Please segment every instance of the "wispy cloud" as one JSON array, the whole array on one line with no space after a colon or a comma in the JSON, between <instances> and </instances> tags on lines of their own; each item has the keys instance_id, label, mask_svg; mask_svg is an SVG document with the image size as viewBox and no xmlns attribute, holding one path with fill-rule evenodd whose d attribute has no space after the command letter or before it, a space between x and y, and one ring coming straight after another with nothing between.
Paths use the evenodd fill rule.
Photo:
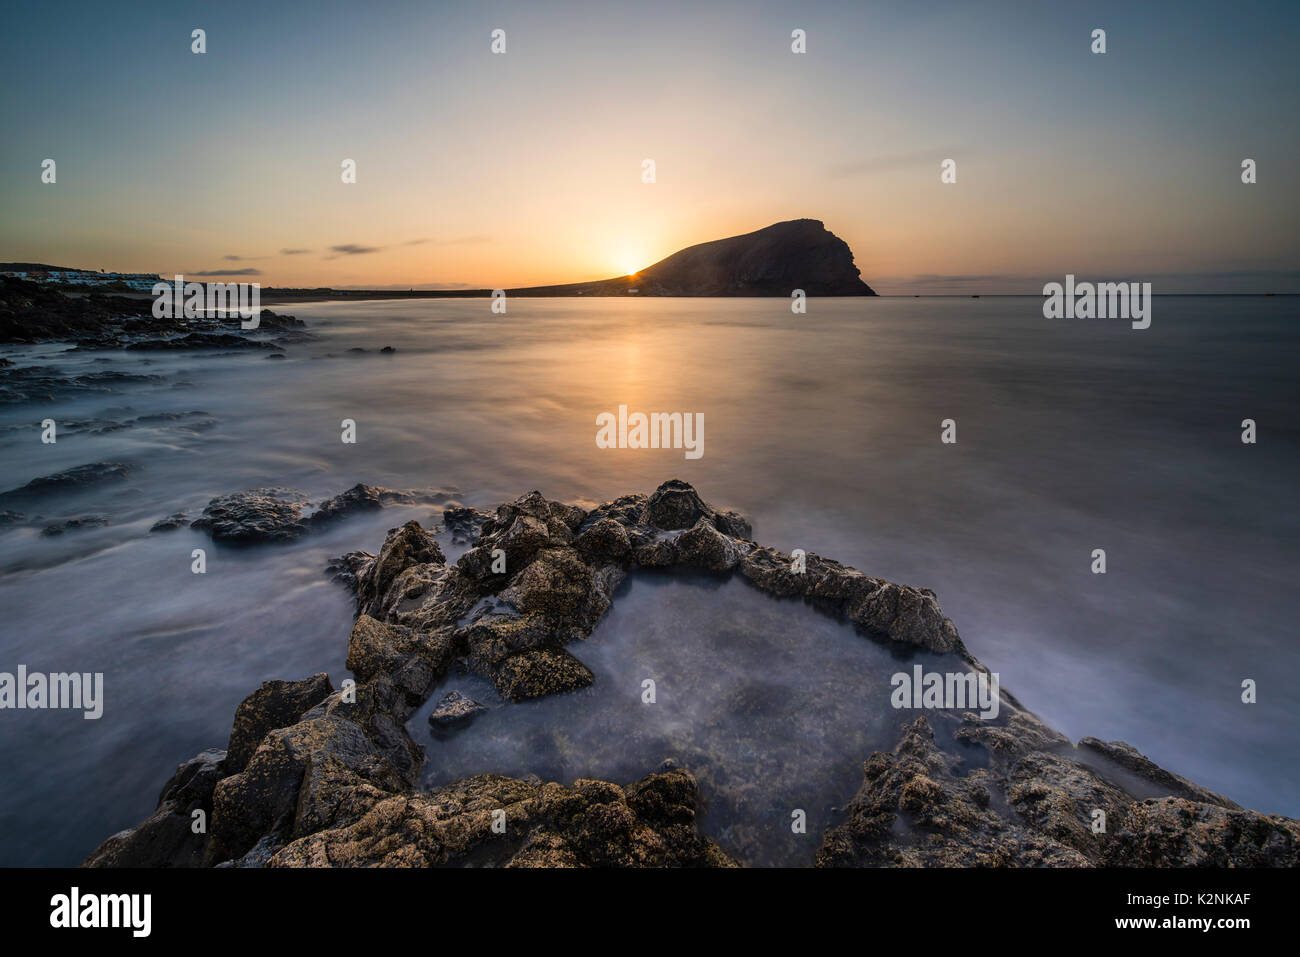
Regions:
<instances>
[{"instance_id":1,"label":"wispy cloud","mask_svg":"<svg viewBox=\"0 0 1300 957\"><path fill-rule=\"evenodd\" d=\"M188 273L188 275L203 277L246 276L258 276L262 275L261 270L252 267L241 269L231 269L209 270Z\"/></svg>"},{"instance_id":2,"label":"wispy cloud","mask_svg":"<svg viewBox=\"0 0 1300 957\"><path fill-rule=\"evenodd\" d=\"M307 254L313 250L307 249L284 248L280 250L280 254L287 256Z\"/></svg>"}]
</instances>

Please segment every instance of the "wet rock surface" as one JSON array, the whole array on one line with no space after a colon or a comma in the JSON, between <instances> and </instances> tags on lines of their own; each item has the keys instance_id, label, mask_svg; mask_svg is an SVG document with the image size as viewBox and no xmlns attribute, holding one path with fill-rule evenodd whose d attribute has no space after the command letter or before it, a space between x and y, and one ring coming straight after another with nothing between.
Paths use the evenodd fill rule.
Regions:
<instances>
[{"instance_id":1,"label":"wet rock surface","mask_svg":"<svg viewBox=\"0 0 1300 957\"><path fill-rule=\"evenodd\" d=\"M237 773L243 770L260 742L270 731L296 722L299 716L326 698L333 690L327 674L321 673L296 682L276 680L266 682L237 707L223 767L228 773Z\"/></svg>"},{"instance_id":2,"label":"wet rock surface","mask_svg":"<svg viewBox=\"0 0 1300 957\"><path fill-rule=\"evenodd\" d=\"M445 735L468 726L477 715L487 711L486 706L457 691L453 691L442 698L429 716L428 721L432 732L437 736Z\"/></svg>"},{"instance_id":3,"label":"wet rock surface","mask_svg":"<svg viewBox=\"0 0 1300 957\"><path fill-rule=\"evenodd\" d=\"M184 512L176 512L154 523L150 528L150 532L173 531L187 526L189 522Z\"/></svg>"},{"instance_id":4,"label":"wet rock surface","mask_svg":"<svg viewBox=\"0 0 1300 957\"><path fill-rule=\"evenodd\" d=\"M304 493L282 488L260 488L221 496L210 501L199 518L192 522L192 528L208 531L215 541L242 543L288 541L299 537L308 527L303 516L303 507L310 504Z\"/></svg>"},{"instance_id":5,"label":"wet rock surface","mask_svg":"<svg viewBox=\"0 0 1300 957\"><path fill-rule=\"evenodd\" d=\"M68 519L58 523L47 525L42 531L42 535L48 537L58 536L70 531L74 531L88 528L103 527L110 524L108 517L92 515Z\"/></svg>"},{"instance_id":6,"label":"wet rock surface","mask_svg":"<svg viewBox=\"0 0 1300 957\"><path fill-rule=\"evenodd\" d=\"M0 493L0 504L21 503L35 501L51 496L77 491L100 483L125 480L130 471L129 465L121 463L96 462L78 466L53 474L33 479L21 487Z\"/></svg>"},{"instance_id":7,"label":"wet rock surface","mask_svg":"<svg viewBox=\"0 0 1300 957\"><path fill-rule=\"evenodd\" d=\"M826 831L816 862L824 866L927 866L1184 867L1295 866L1300 863L1300 820L1248 811L1192 785L1202 800L1173 796L1138 798L1131 790L1184 791L1187 784L1123 744L1125 767L1137 777L1137 783L1079 761L1069 741L1019 710L1004 726L993 729L971 714L956 735L988 756L988 765L969 769L936 743L936 734L928 718L918 717L908 726L893 753L876 752L864 763L864 782L848 808L849 822Z\"/></svg>"},{"instance_id":8,"label":"wet rock surface","mask_svg":"<svg viewBox=\"0 0 1300 957\"><path fill-rule=\"evenodd\" d=\"M108 840L87 859L86 865L353 866L505 865L510 866L727 866L737 862L695 826L703 795L689 769L668 766L626 786L583 778L568 785L482 773L422 792L418 785L424 754L404 726L455 666L488 680L510 702L570 692L591 683L592 673L564 647L587 637L609 608L618 584L634 570L679 568L721 577L738 574L774 597L801 600L905 656L916 651L950 655L981 672L929 589L892 584L814 554L796 558L755 543L744 517L707 505L691 486L674 479L649 495L626 495L589 511L529 493L488 513L456 513L458 527L478 532L460 559L450 564L431 535L414 520L390 532L376 556L353 553L336 562L355 578L358 615L348 642L347 665L357 680L334 692L323 674L298 682L268 682L239 706L227 752L206 752L180 768L149 820ZM863 782L843 823L825 830L816 861L824 866L1073 866L1294 865L1300 862L1300 821L1249 812L1154 765L1127 744L1086 739L1078 749L1002 693L1002 718L909 722L892 752L875 752L863 764ZM297 534L305 523L300 500L261 502L219 520ZM210 813L210 835L188 837L176 825L194 807ZM473 717L476 702L452 698L434 712L450 723ZM377 497L359 485L337 507L373 508ZM1105 830L1094 829L1097 811L1105 814Z\"/></svg>"},{"instance_id":9,"label":"wet rock surface","mask_svg":"<svg viewBox=\"0 0 1300 957\"><path fill-rule=\"evenodd\" d=\"M106 370L68 374L43 364L18 366L11 363L0 368L0 403L52 402L59 398L69 396L113 394L127 387L151 384L156 385L163 381L162 377L146 373L134 373ZM106 429L128 427L123 423L91 423L88 432L96 426Z\"/></svg>"},{"instance_id":10,"label":"wet rock surface","mask_svg":"<svg viewBox=\"0 0 1300 957\"><path fill-rule=\"evenodd\" d=\"M396 490L362 484L357 485L314 506L305 494L297 490L277 487L249 489L213 498L192 524L193 528L207 531L215 541L245 544L292 541L313 529L354 514L377 510L389 504L440 504L450 498L449 493L434 489ZM355 577L356 569L349 569Z\"/></svg>"},{"instance_id":11,"label":"wet rock surface","mask_svg":"<svg viewBox=\"0 0 1300 957\"><path fill-rule=\"evenodd\" d=\"M356 550L330 559L326 566L326 574L331 580L337 582L355 595L358 585L358 575L375 557L372 553L360 550Z\"/></svg>"}]
</instances>

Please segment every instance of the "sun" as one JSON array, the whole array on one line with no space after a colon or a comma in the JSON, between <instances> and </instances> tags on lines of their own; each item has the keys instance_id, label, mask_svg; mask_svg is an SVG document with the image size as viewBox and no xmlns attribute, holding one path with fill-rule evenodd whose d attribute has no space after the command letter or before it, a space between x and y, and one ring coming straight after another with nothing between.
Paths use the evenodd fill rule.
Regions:
<instances>
[{"instance_id":1,"label":"sun","mask_svg":"<svg viewBox=\"0 0 1300 957\"><path fill-rule=\"evenodd\" d=\"M619 265L621 273L629 277L636 276L642 267L641 264L645 261L643 256L639 251L630 250L624 250L618 254L616 261Z\"/></svg>"}]
</instances>

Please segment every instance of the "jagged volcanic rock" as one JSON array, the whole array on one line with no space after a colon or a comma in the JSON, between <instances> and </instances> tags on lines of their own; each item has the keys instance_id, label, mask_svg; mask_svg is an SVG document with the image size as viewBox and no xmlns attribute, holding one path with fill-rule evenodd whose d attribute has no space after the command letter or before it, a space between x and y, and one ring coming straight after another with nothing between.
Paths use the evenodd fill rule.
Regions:
<instances>
[{"instance_id":1,"label":"jagged volcanic rock","mask_svg":"<svg viewBox=\"0 0 1300 957\"><path fill-rule=\"evenodd\" d=\"M668 768L627 786L581 779L569 786L481 773L423 793L417 789L423 754L404 727L454 665L485 676L510 700L567 692L591 682L591 674L563 646L588 636L610 606L616 585L634 569L678 567L742 576L774 597L798 598L902 652L920 649L987 672L969 653L929 589L892 584L812 553L798 572L791 556L756 544L743 517L708 505L687 483L673 480L649 495L626 495L588 511L529 492L484 518L472 547L453 565L417 521L391 531L377 556L358 565L358 615L348 642L347 664L358 684L330 693L327 676L262 685L238 709L227 752L207 752L179 768L149 820L110 838L87 859L86 866L414 866L495 864L517 866L727 866L735 861L695 829L699 787L688 770ZM1003 691L997 718L935 711L903 725L896 748L869 756L846 822L824 832L816 860L822 866L1295 866L1300 863L1300 821L1248 811L1159 767L1126 744L1085 739L1077 749ZM210 816L210 835L190 835L187 815L200 807ZM1106 828L1094 829L1097 811L1105 814ZM468 709L453 701L457 718Z\"/></svg>"}]
</instances>

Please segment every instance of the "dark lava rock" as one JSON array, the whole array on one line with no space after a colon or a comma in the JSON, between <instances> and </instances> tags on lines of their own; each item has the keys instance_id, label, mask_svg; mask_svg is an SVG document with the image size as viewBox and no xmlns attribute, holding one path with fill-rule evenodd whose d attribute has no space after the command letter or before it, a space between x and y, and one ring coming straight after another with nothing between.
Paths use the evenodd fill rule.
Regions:
<instances>
[{"instance_id":1,"label":"dark lava rock","mask_svg":"<svg viewBox=\"0 0 1300 957\"><path fill-rule=\"evenodd\" d=\"M296 317L276 314L271 309L262 309L260 315L258 329L264 329L278 331L286 330L291 331L305 328L306 323Z\"/></svg>"},{"instance_id":2,"label":"dark lava rock","mask_svg":"<svg viewBox=\"0 0 1300 957\"><path fill-rule=\"evenodd\" d=\"M87 348L138 348L149 349L210 348L215 344L204 338L224 329L234 332L242 331L239 317L220 319L203 315L192 318L178 317L170 319L153 317L153 297L107 295L69 296L42 284L0 276L0 343L27 343L51 341L73 341ZM258 329L301 335L305 323L291 316L279 316L265 308L261 313ZM246 348L254 341L247 334L230 336L242 342L216 342L222 347Z\"/></svg>"},{"instance_id":3,"label":"dark lava rock","mask_svg":"<svg viewBox=\"0 0 1300 957\"><path fill-rule=\"evenodd\" d=\"M229 775L243 770L254 751L269 731L295 724L303 714L330 695L333 690L327 674L319 673L301 681L275 680L264 682L259 689L243 700L236 710L223 770Z\"/></svg>"},{"instance_id":4,"label":"dark lava rock","mask_svg":"<svg viewBox=\"0 0 1300 957\"><path fill-rule=\"evenodd\" d=\"M0 342L32 342L74 339L100 329L115 319L125 316L152 316L152 299L110 296L69 297L36 283L24 280L0 277Z\"/></svg>"},{"instance_id":5,"label":"dark lava rock","mask_svg":"<svg viewBox=\"0 0 1300 957\"><path fill-rule=\"evenodd\" d=\"M325 500L309 513L312 503L299 491L282 488L251 489L212 499L192 527L209 531L215 540L250 543L293 540L314 527L360 512L375 511L386 505L433 503L445 501L447 493L434 489L396 490L362 484L358 484L344 492Z\"/></svg>"},{"instance_id":6,"label":"dark lava rock","mask_svg":"<svg viewBox=\"0 0 1300 957\"><path fill-rule=\"evenodd\" d=\"M60 523L48 525L40 532L44 536L51 537L61 535L65 532L79 529L95 527L103 527L110 524L108 518L103 516L85 516L66 520Z\"/></svg>"},{"instance_id":7,"label":"dark lava rock","mask_svg":"<svg viewBox=\"0 0 1300 957\"><path fill-rule=\"evenodd\" d=\"M51 494L75 491L106 481L124 480L130 471L126 464L101 462L81 465L51 475L36 478L19 488L0 493L0 501L18 501L32 499Z\"/></svg>"},{"instance_id":8,"label":"dark lava rock","mask_svg":"<svg viewBox=\"0 0 1300 957\"><path fill-rule=\"evenodd\" d=\"M816 861L823 866L948 866L1163 867L1300 866L1300 821L1182 797L1138 798L1116 778L1081 762L1068 741L1027 712L1015 710L1009 721L994 727L970 713L954 736L989 759L986 767L965 768L961 758L935 744L935 731L926 716L909 723L893 753L875 752L864 765L864 783L848 807L848 822L826 832ZM1126 745L1119 746L1132 760L1128 765L1143 787L1161 793L1183 784ZM1093 831L1097 811L1105 815L1105 830Z\"/></svg>"},{"instance_id":9,"label":"dark lava rock","mask_svg":"<svg viewBox=\"0 0 1300 957\"><path fill-rule=\"evenodd\" d=\"M300 536L308 527L302 513L308 502L301 492L282 488L264 488L248 490L214 498L205 507L201 516L191 524L194 529L208 530L214 540L237 543L290 541Z\"/></svg>"},{"instance_id":10,"label":"dark lava rock","mask_svg":"<svg viewBox=\"0 0 1300 957\"><path fill-rule=\"evenodd\" d=\"M326 572L330 579L342 585L355 595L358 585L358 575L375 557L372 553L357 550L329 559L326 568Z\"/></svg>"},{"instance_id":11,"label":"dark lava rock","mask_svg":"<svg viewBox=\"0 0 1300 957\"><path fill-rule=\"evenodd\" d=\"M301 829L309 832L329 825L348 794L339 793L340 786L350 792L363 786L367 778L374 777L387 789L399 788L404 783L381 756L377 747L360 725L341 717L329 716L310 719L270 731L258 746L242 772L221 778L214 790L208 860L212 864L244 855L266 836Z\"/></svg>"},{"instance_id":12,"label":"dark lava rock","mask_svg":"<svg viewBox=\"0 0 1300 957\"><path fill-rule=\"evenodd\" d=\"M140 824L110 837L91 853L82 865L86 867L196 867L203 866L207 843L207 835L194 833L195 811L201 810L206 819L211 819L213 790L221 776L221 764L226 752L208 749L181 765L164 787L157 808L151 816Z\"/></svg>"},{"instance_id":13,"label":"dark lava rock","mask_svg":"<svg viewBox=\"0 0 1300 957\"><path fill-rule=\"evenodd\" d=\"M445 558L437 542L416 522L410 521L398 529L391 530L377 557L358 577L357 598L359 611L365 614L377 613L384 607L394 582L404 572L416 565L444 565Z\"/></svg>"},{"instance_id":14,"label":"dark lava rock","mask_svg":"<svg viewBox=\"0 0 1300 957\"><path fill-rule=\"evenodd\" d=\"M724 534L740 538L748 538L752 533L749 523L736 512L717 512L703 501L693 487L683 481L674 479L664 483L646 501L641 519L653 528L665 530L690 529L702 520Z\"/></svg>"},{"instance_id":15,"label":"dark lava rock","mask_svg":"<svg viewBox=\"0 0 1300 957\"><path fill-rule=\"evenodd\" d=\"M34 402L51 402L66 395L95 394L113 394L133 385L162 381L163 376L109 371L69 374L45 365L0 369L0 402L7 403ZM81 420L67 420L59 423L61 433L74 428L73 423Z\"/></svg>"},{"instance_id":16,"label":"dark lava rock","mask_svg":"<svg viewBox=\"0 0 1300 957\"><path fill-rule=\"evenodd\" d=\"M395 348L391 346L386 346L379 351L384 354L392 354L396 352Z\"/></svg>"},{"instance_id":17,"label":"dark lava rock","mask_svg":"<svg viewBox=\"0 0 1300 957\"><path fill-rule=\"evenodd\" d=\"M435 736L444 736L469 725L477 715L487 711L487 707L457 691L452 691L443 697L428 717L428 721Z\"/></svg>"},{"instance_id":18,"label":"dark lava rock","mask_svg":"<svg viewBox=\"0 0 1300 957\"><path fill-rule=\"evenodd\" d=\"M189 524L184 512L176 512L154 523L150 528L150 532L154 532L174 530L184 527Z\"/></svg>"},{"instance_id":19,"label":"dark lava rock","mask_svg":"<svg viewBox=\"0 0 1300 957\"><path fill-rule=\"evenodd\" d=\"M351 488L321 503L310 518L315 523L325 522L360 511L376 511L383 507L384 502L383 495L387 490L359 483Z\"/></svg>"},{"instance_id":20,"label":"dark lava rock","mask_svg":"<svg viewBox=\"0 0 1300 957\"><path fill-rule=\"evenodd\" d=\"M482 527L491 516L471 507L453 506L443 510L443 525L447 532L451 534L453 544L466 545L476 541Z\"/></svg>"},{"instance_id":21,"label":"dark lava rock","mask_svg":"<svg viewBox=\"0 0 1300 957\"><path fill-rule=\"evenodd\" d=\"M897 585L810 553L803 562L749 540L744 518L708 505L688 484L673 480L649 495L624 495L589 512L529 492L484 518L459 512L456 519L479 529L474 545L452 566L417 521L390 531L379 554L345 562L358 580L358 610L346 655L357 684L331 694L325 677L265 685L239 707L225 763L196 760L189 790L170 783L156 813L139 827L111 838L90 856L87 865L356 866L625 866L730 865L733 861L695 828L699 794L693 776L671 768L626 786L582 779L568 786L482 774L422 793L417 789L424 755L404 727L455 664L488 678L510 702L566 692L592 684L593 673L563 647L592 633L623 577L636 568L685 567L722 577L737 573L775 597L796 598L851 622L868 638L893 643L902 657L919 648L987 672L966 650L929 589ZM1158 767L1127 744L1086 739L1077 749L1002 691L996 719L936 711L905 724L893 752L875 752L862 764L863 782L840 824L823 833L816 863L826 866L1300 866L1300 821L1248 811ZM433 714L453 722L478 712L476 703L449 696ZM210 835L189 835L186 808L210 808ZM765 690L735 703L739 712L771 705ZM712 768L713 787L725 787L726 769ZM1093 830L1098 811L1105 814L1106 828ZM491 553L507 556L504 571Z\"/></svg>"}]
</instances>

